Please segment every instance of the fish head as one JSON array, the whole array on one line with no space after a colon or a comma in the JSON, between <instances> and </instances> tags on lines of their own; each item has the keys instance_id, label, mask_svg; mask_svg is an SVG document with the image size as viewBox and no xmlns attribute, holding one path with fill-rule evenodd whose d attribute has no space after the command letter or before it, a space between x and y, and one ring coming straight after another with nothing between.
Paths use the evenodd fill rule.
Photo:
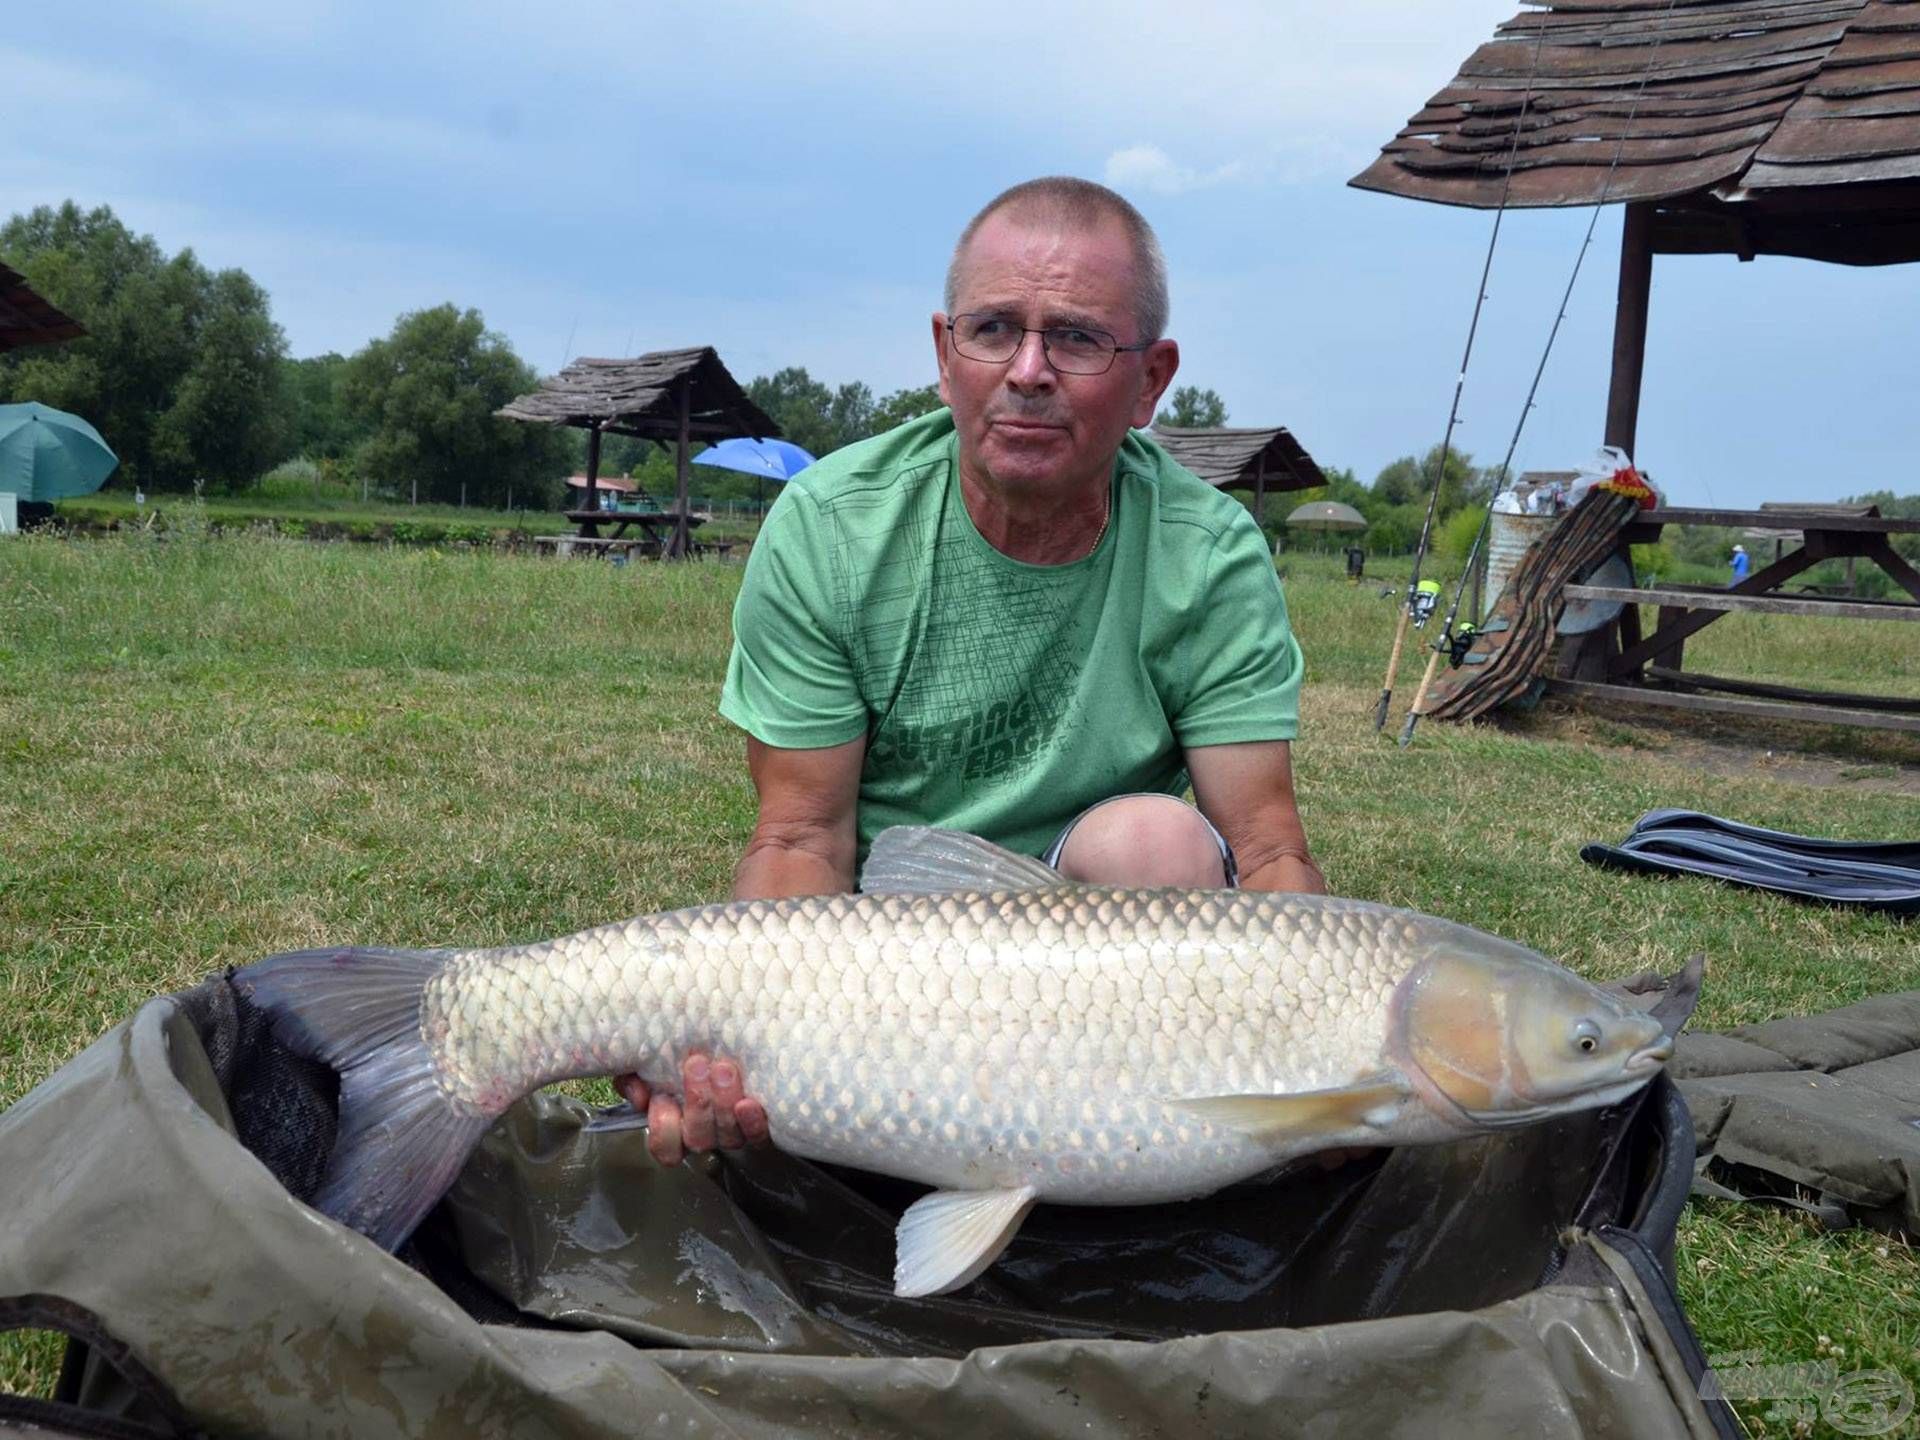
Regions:
<instances>
[{"instance_id":1,"label":"fish head","mask_svg":"<svg viewBox=\"0 0 1920 1440\"><path fill-rule=\"evenodd\" d=\"M1533 952L1490 936L1441 940L1404 980L1394 1000L1394 1033L1389 1044L1417 1093L1438 1112L1477 1128L1526 1123L1558 1114L1616 1103L1650 1080L1672 1054L1672 1043L1658 1020Z\"/></svg>"}]
</instances>

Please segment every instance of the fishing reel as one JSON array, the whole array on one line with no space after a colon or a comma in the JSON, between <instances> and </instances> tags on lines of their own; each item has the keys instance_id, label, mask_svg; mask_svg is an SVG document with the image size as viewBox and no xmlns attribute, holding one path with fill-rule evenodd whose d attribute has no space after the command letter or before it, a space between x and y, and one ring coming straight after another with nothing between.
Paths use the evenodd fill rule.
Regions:
<instances>
[{"instance_id":1,"label":"fishing reel","mask_svg":"<svg viewBox=\"0 0 1920 1440\"><path fill-rule=\"evenodd\" d=\"M1442 644L1447 651L1451 668L1459 668L1464 662L1478 632L1477 628L1471 621L1461 621L1451 636L1443 637Z\"/></svg>"},{"instance_id":2,"label":"fishing reel","mask_svg":"<svg viewBox=\"0 0 1920 1440\"><path fill-rule=\"evenodd\" d=\"M1411 620L1415 629L1422 629L1437 607L1442 589L1437 581L1423 580L1417 586L1412 597Z\"/></svg>"}]
</instances>

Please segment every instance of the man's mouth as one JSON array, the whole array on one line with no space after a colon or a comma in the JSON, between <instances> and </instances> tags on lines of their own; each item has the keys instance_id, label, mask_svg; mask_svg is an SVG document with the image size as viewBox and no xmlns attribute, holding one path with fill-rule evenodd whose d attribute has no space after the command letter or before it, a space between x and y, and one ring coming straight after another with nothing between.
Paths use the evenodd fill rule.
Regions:
<instances>
[{"instance_id":1,"label":"man's mouth","mask_svg":"<svg viewBox=\"0 0 1920 1440\"><path fill-rule=\"evenodd\" d=\"M1021 436L1036 436L1063 431L1066 427L1057 423L1038 419L1022 417L997 417L990 422L994 427Z\"/></svg>"}]
</instances>

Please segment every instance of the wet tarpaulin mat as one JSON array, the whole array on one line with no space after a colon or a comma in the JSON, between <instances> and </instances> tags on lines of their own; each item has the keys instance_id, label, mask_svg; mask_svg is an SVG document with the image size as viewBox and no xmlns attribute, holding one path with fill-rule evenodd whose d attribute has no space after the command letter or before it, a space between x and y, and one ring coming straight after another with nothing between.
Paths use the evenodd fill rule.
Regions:
<instances>
[{"instance_id":1,"label":"wet tarpaulin mat","mask_svg":"<svg viewBox=\"0 0 1920 1440\"><path fill-rule=\"evenodd\" d=\"M332 1074L278 1048L260 1017L221 979L146 1005L0 1117L0 1297L50 1297L119 1348L77 1352L59 1397L78 1417L109 1413L177 1433L107 1362L129 1357L193 1425L218 1435L1115 1436L1734 1436L1669 1279L1674 1229L1693 1177L1692 1126L1664 1076L1619 1106L1454 1143L1386 1151L1330 1171L1296 1166L1190 1203L1103 1211L1040 1206L994 1271L959 1293L911 1301L892 1294L893 1225L908 1197L898 1186L766 1151L661 1170L645 1156L644 1133L549 1091L529 1098L494 1128L452 1192L396 1257L305 1206L332 1140ZM1640 999L1675 1029L1694 1000L1686 981Z\"/></svg>"},{"instance_id":2,"label":"wet tarpaulin mat","mask_svg":"<svg viewBox=\"0 0 1920 1440\"><path fill-rule=\"evenodd\" d=\"M1693 811L1660 808L1642 815L1620 846L1591 843L1580 849L1581 858L1592 865L1643 873L1698 875L1809 900L1905 915L1920 913L1920 842L1851 842L1804 836L1752 826Z\"/></svg>"},{"instance_id":3,"label":"wet tarpaulin mat","mask_svg":"<svg viewBox=\"0 0 1920 1440\"><path fill-rule=\"evenodd\" d=\"M1702 1168L1702 1189L1709 1193L1792 1203L1834 1224L1864 1223L1920 1237L1920 990L1883 995L1825 1013L1780 1019L1725 1031L1682 1034L1667 1073L1677 1081L1692 1113Z\"/></svg>"}]
</instances>

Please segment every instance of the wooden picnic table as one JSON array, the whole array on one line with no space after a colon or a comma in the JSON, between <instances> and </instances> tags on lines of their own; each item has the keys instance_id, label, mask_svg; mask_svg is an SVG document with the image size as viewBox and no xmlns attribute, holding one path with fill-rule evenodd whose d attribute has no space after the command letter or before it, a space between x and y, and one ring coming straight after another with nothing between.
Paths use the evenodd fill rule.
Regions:
<instances>
[{"instance_id":1,"label":"wooden picnic table","mask_svg":"<svg viewBox=\"0 0 1920 1440\"><path fill-rule=\"evenodd\" d=\"M1799 532L1803 544L1726 588L1675 584L1646 586L1566 585L1563 594L1567 601L1620 602L1617 651L1606 655L1602 679L1564 678L1551 682L1551 689L1572 695L1778 719L1793 719L1920 731L1920 700L1729 679L1683 669L1684 641L1730 612L1771 613L1862 620L1920 621L1920 573L1892 548L1889 536L1920 533L1920 520L1881 517L1869 507L1812 507L1739 510L1657 507L1632 519L1621 535L1621 553L1631 544L1656 543L1666 524L1692 524ZM1879 565L1913 599L1875 600L1786 591L1787 581L1826 559L1868 559ZM1643 635L1639 605L1658 606L1655 628Z\"/></svg>"},{"instance_id":2,"label":"wooden picnic table","mask_svg":"<svg viewBox=\"0 0 1920 1440\"><path fill-rule=\"evenodd\" d=\"M671 538L680 517L676 512L589 508L565 511L565 517L575 524L579 535L586 538L599 538L602 526L611 525L610 538L622 538L630 527L638 527L650 539L663 540ZM690 532L705 523L706 516L690 514L685 517Z\"/></svg>"},{"instance_id":3,"label":"wooden picnic table","mask_svg":"<svg viewBox=\"0 0 1920 1440\"><path fill-rule=\"evenodd\" d=\"M562 512L576 525L577 540L587 542L583 548L602 548L595 542L625 540L630 526L642 532L637 546L643 553L672 557L682 553L677 547L682 517L677 511L658 510L581 508ZM695 552L690 534L705 523L706 517L689 513L684 518L688 553ZM602 526L611 527L610 534L601 536Z\"/></svg>"},{"instance_id":4,"label":"wooden picnic table","mask_svg":"<svg viewBox=\"0 0 1920 1440\"><path fill-rule=\"evenodd\" d=\"M577 528L573 535L535 536L536 546L563 555L583 552L606 555L629 556L636 553L649 557L674 556L679 513L659 510L581 509L562 512ZM733 547L732 541L704 542L692 539L690 534L704 524L707 517L690 513L686 518L688 536L685 553L691 557L712 556L724 558ZM628 529L635 528L641 533L629 535ZM611 533L602 535L601 527L607 527Z\"/></svg>"}]
</instances>

